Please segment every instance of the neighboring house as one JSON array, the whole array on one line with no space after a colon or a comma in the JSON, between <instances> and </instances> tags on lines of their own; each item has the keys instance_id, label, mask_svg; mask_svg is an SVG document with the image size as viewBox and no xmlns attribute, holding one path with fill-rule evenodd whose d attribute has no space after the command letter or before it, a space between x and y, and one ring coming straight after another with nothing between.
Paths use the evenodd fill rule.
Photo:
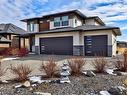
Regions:
<instances>
[{"instance_id":1,"label":"neighboring house","mask_svg":"<svg viewBox=\"0 0 127 95\"><path fill-rule=\"evenodd\" d=\"M84 14L77 10L71 10L73 11L69 11L52 14L41 16L43 17L38 17L21 20L22 21L27 23L27 30L31 33L23 35L20 37L29 38L30 40L30 51L39 54L51 54L70 55L78 55L93 56L97 55L102 54L105 56L111 56L116 55L116 37L121 35L121 33L119 27L112 27L106 26L104 22L97 16L93 17L88 17L84 15Z\"/></svg>"},{"instance_id":2,"label":"neighboring house","mask_svg":"<svg viewBox=\"0 0 127 95\"><path fill-rule=\"evenodd\" d=\"M117 41L117 52L118 54L122 54L126 51L124 50L127 50L127 42L121 41Z\"/></svg>"},{"instance_id":3,"label":"neighboring house","mask_svg":"<svg viewBox=\"0 0 127 95\"><path fill-rule=\"evenodd\" d=\"M9 47L16 47L17 48L24 47L23 43L24 45L25 42L17 36L19 36L19 35L27 33L26 31L10 23L8 24L0 24L0 49L1 49Z\"/></svg>"}]
</instances>

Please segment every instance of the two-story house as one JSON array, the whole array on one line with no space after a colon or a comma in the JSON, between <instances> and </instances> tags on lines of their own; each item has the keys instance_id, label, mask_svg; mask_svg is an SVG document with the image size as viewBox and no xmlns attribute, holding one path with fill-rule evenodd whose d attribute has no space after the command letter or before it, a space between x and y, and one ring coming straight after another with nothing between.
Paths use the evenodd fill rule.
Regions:
<instances>
[{"instance_id":1,"label":"two-story house","mask_svg":"<svg viewBox=\"0 0 127 95\"><path fill-rule=\"evenodd\" d=\"M102 54L105 56L111 56L116 55L116 45L117 41L116 40L117 36L120 36L121 34L119 27L112 27L106 26L104 22L98 17L88 17L84 15L84 14L77 10L73 10L71 11L61 12L53 14L45 15L41 17L38 17L20 20L27 23L27 30L31 33L24 35L21 36L24 37L29 37L30 41L30 47L29 47L31 52L34 52L38 54L51 54L70 55L78 55L93 56Z\"/></svg>"}]
</instances>

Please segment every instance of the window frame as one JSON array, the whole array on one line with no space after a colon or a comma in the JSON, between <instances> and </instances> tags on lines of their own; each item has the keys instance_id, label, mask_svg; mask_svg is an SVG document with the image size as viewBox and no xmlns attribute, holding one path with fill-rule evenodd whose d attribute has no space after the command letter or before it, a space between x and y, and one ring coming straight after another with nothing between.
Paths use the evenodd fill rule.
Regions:
<instances>
[{"instance_id":1,"label":"window frame","mask_svg":"<svg viewBox=\"0 0 127 95\"><path fill-rule=\"evenodd\" d=\"M61 25L61 21L60 17L55 17L54 20L54 27L60 27Z\"/></svg>"},{"instance_id":2,"label":"window frame","mask_svg":"<svg viewBox=\"0 0 127 95\"><path fill-rule=\"evenodd\" d=\"M62 25L60 26L68 26L69 24L69 17L67 16L62 16L61 19Z\"/></svg>"}]
</instances>

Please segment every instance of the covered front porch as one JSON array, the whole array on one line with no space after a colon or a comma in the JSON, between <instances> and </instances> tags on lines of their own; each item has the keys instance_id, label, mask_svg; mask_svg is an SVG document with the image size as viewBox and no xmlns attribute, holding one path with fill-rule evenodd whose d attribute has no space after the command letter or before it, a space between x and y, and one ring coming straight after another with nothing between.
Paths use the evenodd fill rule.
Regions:
<instances>
[{"instance_id":1,"label":"covered front porch","mask_svg":"<svg viewBox=\"0 0 127 95\"><path fill-rule=\"evenodd\" d=\"M35 53L35 35L33 34L23 34L25 35L20 35L19 37L19 41L20 47L18 48L26 48L30 51L28 52L31 52Z\"/></svg>"}]
</instances>

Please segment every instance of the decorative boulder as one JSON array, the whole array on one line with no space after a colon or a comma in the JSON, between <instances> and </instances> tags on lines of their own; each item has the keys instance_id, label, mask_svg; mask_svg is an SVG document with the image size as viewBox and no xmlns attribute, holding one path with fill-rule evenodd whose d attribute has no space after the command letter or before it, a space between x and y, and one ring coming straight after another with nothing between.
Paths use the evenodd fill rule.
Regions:
<instances>
[{"instance_id":1,"label":"decorative boulder","mask_svg":"<svg viewBox=\"0 0 127 95\"><path fill-rule=\"evenodd\" d=\"M114 71L113 73L119 76L122 76L122 73L119 71Z\"/></svg>"},{"instance_id":2,"label":"decorative boulder","mask_svg":"<svg viewBox=\"0 0 127 95\"><path fill-rule=\"evenodd\" d=\"M123 83L126 87L127 86L127 79L123 81Z\"/></svg>"},{"instance_id":3,"label":"decorative boulder","mask_svg":"<svg viewBox=\"0 0 127 95\"><path fill-rule=\"evenodd\" d=\"M25 87L30 87L31 85L29 81L25 81L22 85Z\"/></svg>"}]
</instances>

